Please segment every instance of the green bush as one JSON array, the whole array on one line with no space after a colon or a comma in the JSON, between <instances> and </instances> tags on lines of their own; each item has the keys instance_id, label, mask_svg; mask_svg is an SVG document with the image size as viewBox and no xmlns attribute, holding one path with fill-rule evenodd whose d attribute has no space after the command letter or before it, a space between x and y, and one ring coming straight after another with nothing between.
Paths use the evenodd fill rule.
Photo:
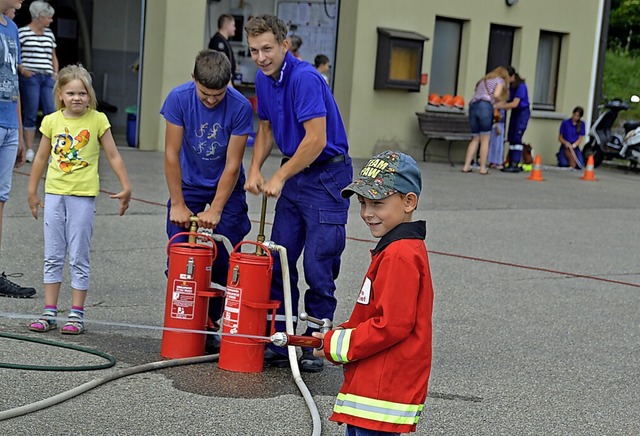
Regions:
<instances>
[{"instance_id":1,"label":"green bush","mask_svg":"<svg viewBox=\"0 0 640 436\"><path fill-rule=\"evenodd\" d=\"M640 120L640 103L635 104L629 102L629 98L635 94L640 96L640 58L633 54L618 50L607 50L605 60L603 79L603 98L608 99L619 98L628 103L631 108L629 111L621 112L618 121L627 120Z\"/></svg>"}]
</instances>

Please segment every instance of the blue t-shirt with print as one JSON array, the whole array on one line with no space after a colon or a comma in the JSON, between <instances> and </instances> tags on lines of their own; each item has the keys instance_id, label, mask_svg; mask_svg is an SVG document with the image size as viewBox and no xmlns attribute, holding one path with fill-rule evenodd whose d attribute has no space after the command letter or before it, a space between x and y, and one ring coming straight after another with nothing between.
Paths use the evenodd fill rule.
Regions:
<instances>
[{"instance_id":1,"label":"blue t-shirt with print","mask_svg":"<svg viewBox=\"0 0 640 436\"><path fill-rule=\"evenodd\" d=\"M160 112L168 122L183 127L184 131L180 155L183 185L212 189L217 187L218 182L226 164L226 156L229 140L232 135L247 135L253 131L253 112L249 101L238 91L228 86L224 99L213 108L206 108L198 97L195 83L191 81L174 88L167 97Z\"/></svg>"},{"instance_id":2,"label":"blue t-shirt with print","mask_svg":"<svg viewBox=\"0 0 640 436\"><path fill-rule=\"evenodd\" d=\"M12 20L5 16L6 25L0 24L0 127L7 129L14 129L18 128L17 106L19 97L19 86L17 65L21 62L20 57L20 50L18 28Z\"/></svg>"},{"instance_id":3,"label":"blue t-shirt with print","mask_svg":"<svg viewBox=\"0 0 640 436\"><path fill-rule=\"evenodd\" d=\"M277 81L258 70L256 77L256 92L258 103L258 115L261 120L266 120L270 122L276 143L283 154L289 157L293 156L306 133L303 123L313 118L326 117L326 128L327 142L326 146L316 161L322 161L340 154L348 155L348 144L346 132L337 105L329 87L324 79L310 63L297 59L288 52L285 57L284 63Z\"/></svg>"}]
</instances>

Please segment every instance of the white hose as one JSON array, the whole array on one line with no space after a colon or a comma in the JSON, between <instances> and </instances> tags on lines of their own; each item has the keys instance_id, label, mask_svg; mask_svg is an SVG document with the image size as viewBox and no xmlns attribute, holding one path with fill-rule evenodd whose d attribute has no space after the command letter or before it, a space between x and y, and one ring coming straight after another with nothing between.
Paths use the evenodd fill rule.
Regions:
<instances>
[{"instance_id":1,"label":"white hose","mask_svg":"<svg viewBox=\"0 0 640 436\"><path fill-rule=\"evenodd\" d=\"M46 399L15 408L0 412L0 421L6 420L38 411L63 402L80 395L94 388L111 381L134 374L177 366L218 361L219 354L210 355L168 360L154 362L124 369L113 373L101 378L93 380L71 389Z\"/></svg>"},{"instance_id":2,"label":"white hose","mask_svg":"<svg viewBox=\"0 0 640 436\"><path fill-rule=\"evenodd\" d=\"M581 163L577 157L577 156L573 148L574 147L568 147L579 169L583 169L583 167Z\"/></svg>"},{"instance_id":3,"label":"white hose","mask_svg":"<svg viewBox=\"0 0 640 436\"><path fill-rule=\"evenodd\" d=\"M303 396L312 417L313 429L312 436L321 436L321 419L317 407L309 390L302 379L298 364L296 350L294 346L287 346L292 375L297 386ZM271 247L275 247L279 254L281 264L284 300L285 318L286 332L291 335L295 334L293 323L292 302L290 280L287 255L287 251L285 247L271 243Z\"/></svg>"},{"instance_id":4,"label":"white hose","mask_svg":"<svg viewBox=\"0 0 640 436\"><path fill-rule=\"evenodd\" d=\"M234 248L229 239L224 236L219 234L211 233L212 240L213 239L217 241L222 242L228 253L232 253L234 250Z\"/></svg>"}]
</instances>

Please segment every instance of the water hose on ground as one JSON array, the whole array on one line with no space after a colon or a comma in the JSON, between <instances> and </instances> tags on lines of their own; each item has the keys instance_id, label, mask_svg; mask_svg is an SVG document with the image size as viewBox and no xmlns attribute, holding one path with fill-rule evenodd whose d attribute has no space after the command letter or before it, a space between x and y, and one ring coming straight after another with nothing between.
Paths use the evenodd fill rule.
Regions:
<instances>
[{"instance_id":1,"label":"water hose on ground","mask_svg":"<svg viewBox=\"0 0 640 436\"><path fill-rule=\"evenodd\" d=\"M46 399L15 408L0 412L0 421L6 420L38 411L63 402L82 394L94 388L114 380L135 374L178 366L218 361L219 354L176 359L154 362L132 367L121 370L98 379L96 379Z\"/></svg>"}]
</instances>

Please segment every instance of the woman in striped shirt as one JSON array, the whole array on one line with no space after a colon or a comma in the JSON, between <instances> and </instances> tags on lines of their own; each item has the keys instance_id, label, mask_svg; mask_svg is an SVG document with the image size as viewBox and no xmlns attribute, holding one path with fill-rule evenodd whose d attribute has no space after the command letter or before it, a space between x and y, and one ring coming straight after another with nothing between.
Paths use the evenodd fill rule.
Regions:
<instances>
[{"instance_id":1,"label":"woman in striped shirt","mask_svg":"<svg viewBox=\"0 0 640 436\"><path fill-rule=\"evenodd\" d=\"M462 169L462 173L471 173L471 162L475 157L479 146L479 158L480 168L479 173L485 175L489 173L486 166L488 154L490 134L492 129L494 109L503 109L507 100L508 92L508 87L511 80L507 70L503 67L498 67L485 75L481 80L477 82L474 95L469 104L469 119L471 127L472 138L468 146L465 159L465 163Z\"/></svg>"},{"instance_id":2,"label":"woman in striped shirt","mask_svg":"<svg viewBox=\"0 0 640 436\"><path fill-rule=\"evenodd\" d=\"M37 0L30 4L29 9L32 19L28 25L19 29L19 34L21 49L21 64L18 69L20 74L19 80L23 119L24 137L26 148L26 161L31 163L35 155L33 148L38 108L42 108L43 115L48 115L54 111L53 89L59 65L56 55L56 42L53 33L49 28L54 14L54 8L46 2Z\"/></svg>"}]
</instances>

